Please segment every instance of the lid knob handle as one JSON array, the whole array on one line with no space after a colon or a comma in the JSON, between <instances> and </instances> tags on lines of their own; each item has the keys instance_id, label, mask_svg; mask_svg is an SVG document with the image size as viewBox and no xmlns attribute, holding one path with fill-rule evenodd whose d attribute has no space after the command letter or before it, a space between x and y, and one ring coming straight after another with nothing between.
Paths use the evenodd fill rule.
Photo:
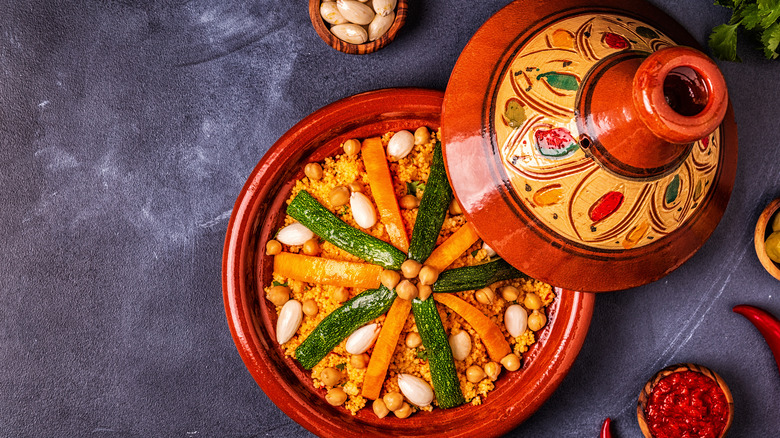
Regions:
<instances>
[{"instance_id":1,"label":"lid knob handle","mask_svg":"<svg viewBox=\"0 0 780 438\"><path fill-rule=\"evenodd\" d=\"M670 143L681 144L691 143L707 135L716 129L723 119L728 105L727 89L721 72L712 60L699 51L689 47L678 46L662 49L653 53L643 61L634 75L632 91L634 106L638 116L651 132L660 138Z\"/></svg>"}]
</instances>

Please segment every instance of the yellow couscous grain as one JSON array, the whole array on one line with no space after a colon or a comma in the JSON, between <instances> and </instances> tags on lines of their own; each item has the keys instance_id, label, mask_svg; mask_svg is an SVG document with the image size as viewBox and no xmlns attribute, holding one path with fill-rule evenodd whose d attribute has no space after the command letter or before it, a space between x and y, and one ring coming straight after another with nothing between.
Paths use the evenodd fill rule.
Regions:
<instances>
[{"instance_id":1,"label":"yellow couscous grain","mask_svg":"<svg viewBox=\"0 0 780 438\"><path fill-rule=\"evenodd\" d=\"M321 164L322 176L318 181L304 177L294 183L288 203L301 191L305 190L324 206L349 225L357 227L348 204L337 207L329 205L329 194L334 188L356 182L361 184L363 193L374 202L361 154L351 155L343 154L327 158ZM466 369L473 365L483 367L490 361L485 346L474 329L460 316L445 306L437 306L443 327L448 334L465 331L471 340L471 351L463 361L454 361L460 386L467 403L479 406L500 381L495 383L487 377L474 384L466 379ZM335 296L339 287L335 286L306 283L274 274L273 284L284 284L290 288L290 298L302 302L309 299L315 302L319 310L315 315L304 315L297 333L281 347L286 355L294 358L296 349L324 318L343 304ZM428 143L416 145L408 155L398 160L390 159L388 164L393 180L393 187L398 199L409 194L421 197L431 170L430 166L435 145L441 133L433 131ZM330 387L319 378L325 368L336 368L341 374L341 379L335 386L341 387L348 397L343 407L354 414L367 405L367 400L360 394L366 370L353 368L343 341L311 369L312 385L324 394ZM396 376L402 373L411 374L431 383L431 373L424 346L409 348L405 342L407 333L417 331L413 314L409 313L391 359L380 396L390 392L400 392ZM516 338L509 335L504 324L504 312L509 303L498 294L491 304L477 302L474 290L455 293L489 317L501 330L514 352L521 357L536 340L536 334L529 329ZM554 290L547 284L531 279L520 278L499 282L491 286L495 291L508 284L516 287L521 293L516 302L522 304L526 293L535 293L541 298L544 308L552 303L555 297ZM489 259L479 240L447 268L477 265ZM321 241L319 257L359 262L359 258L326 241ZM466 223L465 215L453 215L448 212L437 240L438 245ZM418 208L400 209L409 238L417 215ZM381 220L365 232L385 241L390 241ZM301 246L284 246L283 251L295 253L302 252ZM393 133L389 132L380 137L385 148ZM348 288L350 298L360 293L362 289ZM433 406L420 408L412 406L413 411L432 410ZM284 222L286 226L295 220L287 216ZM374 321L382 325L384 314Z\"/></svg>"}]
</instances>

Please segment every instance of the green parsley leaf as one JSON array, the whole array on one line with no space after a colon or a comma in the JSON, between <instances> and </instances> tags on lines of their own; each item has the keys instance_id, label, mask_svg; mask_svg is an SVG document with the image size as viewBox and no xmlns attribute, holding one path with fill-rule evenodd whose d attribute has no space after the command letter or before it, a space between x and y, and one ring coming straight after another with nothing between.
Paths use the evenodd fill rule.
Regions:
<instances>
[{"instance_id":1,"label":"green parsley leaf","mask_svg":"<svg viewBox=\"0 0 780 438\"><path fill-rule=\"evenodd\" d=\"M407 185L407 193L415 196L419 196L418 191L424 191L425 187L425 183L424 183L420 181L413 181L411 182L407 182L406 187Z\"/></svg>"},{"instance_id":2,"label":"green parsley leaf","mask_svg":"<svg viewBox=\"0 0 780 438\"><path fill-rule=\"evenodd\" d=\"M767 29L777 22L780 17L780 0L757 0L756 4L760 18L760 24L763 29Z\"/></svg>"},{"instance_id":3,"label":"green parsley leaf","mask_svg":"<svg viewBox=\"0 0 780 438\"><path fill-rule=\"evenodd\" d=\"M709 44L718 58L730 61L741 61L737 55L737 30L738 24L722 24L714 28L709 38Z\"/></svg>"},{"instance_id":4,"label":"green parsley leaf","mask_svg":"<svg viewBox=\"0 0 780 438\"><path fill-rule=\"evenodd\" d=\"M736 25L740 24L745 27L745 29L751 30L761 25L762 19L762 15L756 3L744 5L745 7L735 12L732 21Z\"/></svg>"},{"instance_id":5,"label":"green parsley leaf","mask_svg":"<svg viewBox=\"0 0 780 438\"><path fill-rule=\"evenodd\" d=\"M428 354L427 350L419 348L418 348L416 353L416 357L425 361L429 360L428 359Z\"/></svg>"},{"instance_id":6,"label":"green parsley leaf","mask_svg":"<svg viewBox=\"0 0 780 438\"><path fill-rule=\"evenodd\" d=\"M346 367L346 363L341 363L336 365L335 364L335 368L342 372L344 371Z\"/></svg>"},{"instance_id":7,"label":"green parsley leaf","mask_svg":"<svg viewBox=\"0 0 780 438\"><path fill-rule=\"evenodd\" d=\"M280 286L289 287L288 283L282 283L275 280L273 281L272 282L272 286Z\"/></svg>"},{"instance_id":8,"label":"green parsley leaf","mask_svg":"<svg viewBox=\"0 0 780 438\"><path fill-rule=\"evenodd\" d=\"M767 59L777 59L780 55L778 52L778 46L780 46L780 23L776 23L764 31L761 36L761 41L764 47L764 53Z\"/></svg>"}]
</instances>

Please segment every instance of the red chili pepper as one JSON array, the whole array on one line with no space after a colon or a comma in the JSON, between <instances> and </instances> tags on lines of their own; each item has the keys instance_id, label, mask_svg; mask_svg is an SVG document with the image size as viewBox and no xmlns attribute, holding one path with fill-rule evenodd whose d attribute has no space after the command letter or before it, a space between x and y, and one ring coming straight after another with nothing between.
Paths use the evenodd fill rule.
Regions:
<instances>
[{"instance_id":1,"label":"red chili pepper","mask_svg":"<svg viewBox=\"0 0 780 438\"><path fill-rule=\"evenodd\" d=\"M600 438L612 438L612 435L610 429L611 420L608 416L604 421L601 429Z\"/></svg>"},{"instance_id":2,"label":"red chili pepper","mask_svg":"<svg viewBox=\"0 0 780 438\"><path fill-rule=\"evenodd\" d=\"M742 315L748 319L752 323L756 326L768 344L774 356L779 372L780 370L780 321L771 314L759 308L747 305L738 305L733 308L733 311Z\"/></svg>"}]
</instances>

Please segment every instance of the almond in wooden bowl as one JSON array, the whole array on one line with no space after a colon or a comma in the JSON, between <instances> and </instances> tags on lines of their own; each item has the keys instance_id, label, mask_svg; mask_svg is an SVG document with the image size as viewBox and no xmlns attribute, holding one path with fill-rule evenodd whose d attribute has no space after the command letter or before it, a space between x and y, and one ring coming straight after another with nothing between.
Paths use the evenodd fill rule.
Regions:
<instances>
[{"instance_id":1,"label":"almond in wooden bowl","mask_svg":"<svg viewBox=\"0 0 780 438\"><path fill-rule=\"evenodd\" d=\"M779 231L774 228L780 229L780 219L777 218L780 213L780 197L769 203L760 215L756 225L754 236L754 244L757 255L763 267L775 278L780 280L780 265L770 258L767 251L767 240L774 232Z\"/></svg>"},{"instance_id":2,"label":"almond in wooden bowl","mask_svg":"<svg viewBox=\"0 0 780 438\"><path fill-rule=\"evenodd\" d=\"M341 0L337 1L329 0L309 0L309 16L315 30L322 40L335 49L348 54L366 54L371 53L384 47L394 39L405 22L408 9L408 0L397 0L393 11L388 14L384 12L376 13L375 9L381 9L379 0L372 2L373 8L366 3L355 0ZM337 11L346 8L350 10L351 15L345 17ZM387 22L392 16L392 22L386 30ZM391 1L385 6L390 7L393 2Z\"/></svg>"},{"instance_id":3,"label":"almond in wooden bowl","mask_svg":"<svg viewBox=\"0 0 780 438\"><path fill-rule=\"evenodd\" d=\"M637 408L638 423L645 438L673 438L683 436L694 436L712 438L722 438L727 432L732 422L734 409L732 395L726 384L720 376L704 366L688 363L668 366L654 375L645 385L640 393Z\"/></svg>"}]
</instances>

